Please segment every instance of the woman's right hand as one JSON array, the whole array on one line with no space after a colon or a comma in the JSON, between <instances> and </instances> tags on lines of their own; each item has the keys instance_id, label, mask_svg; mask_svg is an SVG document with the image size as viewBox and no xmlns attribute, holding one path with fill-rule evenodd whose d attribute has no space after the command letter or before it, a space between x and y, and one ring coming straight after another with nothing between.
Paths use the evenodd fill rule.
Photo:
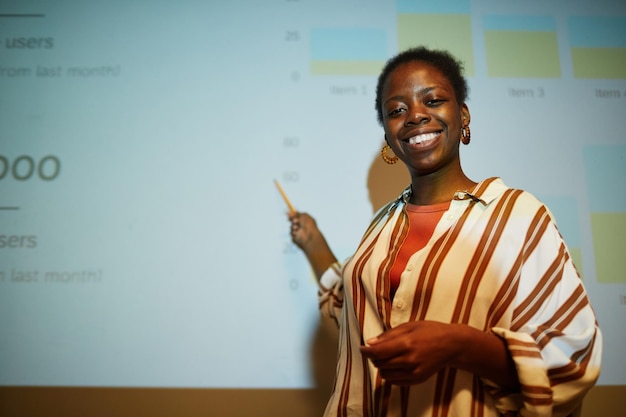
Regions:
<instances>
[{"instance_id":1,"label":"woman's right hand","mask_svg":"<svg viewBox=\"0 0 626 417\"><path fill-rule=\"evenodd\" d=\"M316 224L315 220L307 213L296 212L294 213L289 213L288 218L291 224L290 233L293 243L306 253L315 249L316 242L319 242L324 239Z\"/></svg>"},{"instance_id":2,"label":"woman's right hand","mask_svg":"<svg viewBox=\"0 0 626 417\"><path fill-rule=\"evenodd\" d=\"M290 233L293 243L301 249L306 256L318 279L319 279L326 269L336 261L335 257L321 232L318 228L315 220L309 214L301 212L296 212L292 213L288 213L288 218L291 224Z\"/></svg>"}]
</instances>

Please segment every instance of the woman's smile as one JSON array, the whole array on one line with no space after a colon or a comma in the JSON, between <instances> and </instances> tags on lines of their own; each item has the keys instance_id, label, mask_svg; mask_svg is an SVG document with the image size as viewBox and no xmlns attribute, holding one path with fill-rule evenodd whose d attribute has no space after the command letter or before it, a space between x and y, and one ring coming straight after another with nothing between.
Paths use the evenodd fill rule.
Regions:
<instances>
[{"instance_id":1,"label":"woman's smile","mask_svg":"<svg viewBox=\"0 0 626 417\"><path fill-rule=\"evenodd\" d=\"M435 132L424 133L413 136L403 141L411 145L425 145L431 142L435 139L441 135L441 131Z\"/></svg>"}]
</instances>

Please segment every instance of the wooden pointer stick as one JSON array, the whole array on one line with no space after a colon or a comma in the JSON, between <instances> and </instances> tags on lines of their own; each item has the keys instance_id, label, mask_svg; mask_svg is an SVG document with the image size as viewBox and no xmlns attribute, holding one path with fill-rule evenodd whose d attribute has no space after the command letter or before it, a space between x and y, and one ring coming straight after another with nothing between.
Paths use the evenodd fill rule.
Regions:
<instances>
[{"instance_id":1,"label":"wooden pointer stick","mask_svg":"<svg viewBox=\"0 0 626 417\"><path fill-rule=\"evenodd\" d=\"M289 213L292 214L296 213L296 210L289 200L285 193L280 185L277 180L274 180L274 182L283 199L287 205L289 209Z\"/></svg>"}]
</instances>

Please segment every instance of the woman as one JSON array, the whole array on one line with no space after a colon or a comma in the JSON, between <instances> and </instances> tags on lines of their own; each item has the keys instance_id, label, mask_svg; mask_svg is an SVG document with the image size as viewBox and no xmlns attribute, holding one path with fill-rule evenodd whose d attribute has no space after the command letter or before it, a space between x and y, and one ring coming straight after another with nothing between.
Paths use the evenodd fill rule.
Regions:
<instances>
[{"instance_id":1,"label":"woman","mask_svg":"<svg viewBox=\"0 0 626 417\"><path fill-rule=\"evenodd\" d=\"M312 218L303 212L290 215L292 239L305 253L321 283L321 309L336 319L340 329L339 353L334 390L326 409L325 416L570 416L579 412L583 396L596 381L600 371L601 335L591 306L568 251L547 208L527 192L508 188L499 178L489 178L477 183L467 177L460 164L459 143L470 143L470 113L467 104L467 84L462 75L462 66L446 52L416 47L389 60L377 81L376 108L386 141L395 156L389 156L386 145L381 156L388 162L403 161L411 175L411 184L397 199L387 204L374 217L354 255L340 266Z\"/></svg>"}]
</instances>

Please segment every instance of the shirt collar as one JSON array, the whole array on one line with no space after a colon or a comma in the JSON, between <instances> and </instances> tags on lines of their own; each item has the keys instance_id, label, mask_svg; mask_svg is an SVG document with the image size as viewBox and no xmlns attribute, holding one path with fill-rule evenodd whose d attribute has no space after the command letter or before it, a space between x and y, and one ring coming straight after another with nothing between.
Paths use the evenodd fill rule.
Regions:
<instances>
[{"instance_id":1,"label":"shirt collar","mask_svg":"<svg viewBox=\"0 0 626 417\"><path fill-rule=\"evenodd\" d=\"M491 177L482 181L474 187L471 191L465 190L460 190L455 193L452 199L454 201L459 201L470 200L482 204L486 206L498 197L508 188L499 177ZM400 195L397 200L407 205L412 193L412 191L410 184Z\"/></svg>"}]
</instances>

